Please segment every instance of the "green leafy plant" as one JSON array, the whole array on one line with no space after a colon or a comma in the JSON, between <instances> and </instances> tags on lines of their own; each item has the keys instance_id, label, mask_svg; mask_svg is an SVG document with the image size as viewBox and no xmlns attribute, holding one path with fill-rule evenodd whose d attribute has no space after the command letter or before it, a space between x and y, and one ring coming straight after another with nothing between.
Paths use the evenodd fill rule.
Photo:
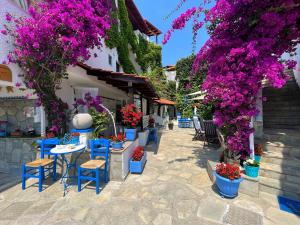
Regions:
<instances>
[{"instance_id":1,"label":"green leafy plant","mask_svg":"<svg viewBox=\"0 0 300 225\"><path fill-rule=\"evenodd\" d=\"M260 166L260 163L254 160L250 159L249 158L246 162L246 164L247 166L258 167Z\"/></svg>"},{"instance_id":2,"label":"green leafy plant","mask_svg":"<svg viewBox=\"0 0 300 225\"><path fill-rule=\"evenodd\" d=\"M101 132L107 129L107 126L109 122L109 118L106 112L98 112L95 108L91 108L89 109L89 113L92 117L93 121L93 129L94 127L93 134L93 138L98 138Z\"/></svg>"}]
</instances>

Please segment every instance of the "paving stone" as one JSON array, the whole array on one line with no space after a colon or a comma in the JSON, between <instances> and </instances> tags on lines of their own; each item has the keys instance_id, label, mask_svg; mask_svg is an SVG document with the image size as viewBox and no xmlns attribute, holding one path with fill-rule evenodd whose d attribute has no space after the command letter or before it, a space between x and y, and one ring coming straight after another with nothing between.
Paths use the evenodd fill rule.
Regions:
<instances>
[{"instance_id":1,"label":"paving stone","mask_svg":"<svg viewBox=\"0 0 300 225\"><path fill-rule=\"evenodd\" d=\"M205 218L212 221L218 222L222 222L224 216L227 211L229 206L225 202L215 198L209 197L207 198L202 200L199 207L197 212L197 216L201 218Z\"/></svg>"},{"instance_id":2,"label":"paving stone","mask_svg":"<svg viewBox=\"0 0 300 225\"><path fill-rule=\"evenodd\" d=\"M15 202L17 203L13 203L9 206L0 212L0 223L1 225L1 220L15 220L21 216L33 203L34 202Z\"/></svg>"},{"instance_id":3,"label":"paving stone","mask_svg":"<svg viewBox=\"0 0 300 225\"><path fill-rule=\"evenodd\" d=\"M296 225L300 224L300 218L293 214L288 213L280 210L280 209L272 207L271 207L267 210L266 214L266 218L270 220L272 222L277 225L285 224L286 225Z\"/></svg>"},{"instance_id":4,"label":"paving stone","mask_svg":"<svg viewBox=\"0 0 300 225\"><path fill-rule=\"evenodd\" d=\"M263 219L261 215L257 213L247 210L246 209L234 206L230 206L229 210L224 219L225 222L229 224L240 225L262 225L263 223Z\"/></svg>"},{"instance_id":5,"label":"paving stone","mask_svg":"<svg viewBox=\"0 0 300 225\"><path fill-rule=\"evenodd\" d=\"M161 213L154 219L153 224L156 225L172 225L172 217L168 214Z\"/></svg>"},{"instance_id":6,"label":"paving stone","mask_svg":"<svg viewBox=\"0 0 300 225\"><path fill-rule=\"evenodd\" d=\"M156 211L149 207L141 207L138 212L138 215L143 223L147 224L151 224L151 223L155 217L156 213L154 212Z\"/></svg>"},{"instance_id":7,"label":"paving stone","mask_svg":"<svg viewBox=\"0 0 300 225\"><path fill-rule=\"evenodd\" d=\"M175 208L177 213L177 217L180 219L186 219L196 214L196 211L198 204L196 200L192 200L192 199L190 200L181 200L175 203Z\"/></svg>"}]
</instances>

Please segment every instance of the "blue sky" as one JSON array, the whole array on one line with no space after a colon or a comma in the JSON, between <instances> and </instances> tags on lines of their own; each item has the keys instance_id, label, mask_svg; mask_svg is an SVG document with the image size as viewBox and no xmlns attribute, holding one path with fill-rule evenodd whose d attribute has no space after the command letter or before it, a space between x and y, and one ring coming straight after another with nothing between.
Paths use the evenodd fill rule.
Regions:
<instances>
[{"instance_id":1,"label":"blue sky","mask_svg":"<svg viewBox=\"0 0 300 225\"><path fill-rule=\"evenodd\" d=\"M171 12L175 8L179 1L180 0L134 0L137 6L143 17L150 21L153 24L160 29L163 33L159 38L159 43L160 45L163 39L163 34L170 28L172 21L187 9L198 5L200 1L198 0L188 0L180 10L172 15L168 20L162 19ZM192 54L192 27L191 22L186 26L186 28L180 31L176 31L172 36L170 40L167 44L163 46L163 65L174 65L180 59L184 57L188 56ZM197 46L196 53L208 38L208 36L204 29L200 30L197 40Z\"/></svg>"}]
</instances>

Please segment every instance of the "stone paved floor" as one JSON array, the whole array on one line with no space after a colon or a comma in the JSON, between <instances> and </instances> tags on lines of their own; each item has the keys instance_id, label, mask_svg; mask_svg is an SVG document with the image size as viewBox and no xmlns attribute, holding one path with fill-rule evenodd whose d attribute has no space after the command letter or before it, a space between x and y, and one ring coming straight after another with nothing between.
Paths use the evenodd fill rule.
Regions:
<instances>
[{"instance_id":1,"label":"stone paved floor","mask_svg":"<svg viewBox=\"0 0 300 225\"><path fill-rule=\"evenodd\" d=\"M11 224L33 225L38 224L79 224L142 225L146 224L161 225L190 225L196 225L200 224L207 225L227 224L238 225L258 225L262 224L269 225L275 224L280 225L288 224L293 225L300 224L300 218L279 210L273 197L268 196L258 199L241 194L233 200L221 198L216 192L206 172L206 159L218 158L218 153L214 147L203 147L202 142L192 140L193 129L177 129L173 131L167 131L163 132L159 146L158 151L149 152L146 167L142 175L130 175L124 183L111 181L103 189L98 197L93 189L84 189L81 193L77 193L75 187L71 189L66 198L62 197L62 185L58 182L51 185L41 193L37 193L37 187L30 187L22 192L20 184L0 193L0 225Z\"/></svg>"}]
</instances>

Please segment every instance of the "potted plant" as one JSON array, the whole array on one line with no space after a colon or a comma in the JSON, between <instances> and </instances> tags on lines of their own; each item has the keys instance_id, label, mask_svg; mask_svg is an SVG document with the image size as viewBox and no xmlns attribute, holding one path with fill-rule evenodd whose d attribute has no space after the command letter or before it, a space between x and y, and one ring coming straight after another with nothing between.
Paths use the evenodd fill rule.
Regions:
<instances>
[{"instance_id":1,"label":"potted plant","mask_svg":"<svg viewBox=\"0 0 300 225\"><path fill-rule=\"evenodd\" d=\"M92 118L93 136L93 138L98 138L101 132L107 129L107 126L109 122L109 118L106 112L98 112L94 107L90 107L88 111Z\"/></svg>"},{"instance_id":2,"label":"potted plant","mask_svg":"<svg viewBox=\"0 0 300 225\"><path fill-rule=\"evenodd\" d=\"M147 158L146 152L144 151L144 147L140 146L139 146L135 148L134 152L130 161L130 172L132 173L136 173L141 174L144 168Z\"/></svg>"},{"instance_id":3,"label":"potted plant","mask_svg":"<svg viewBox=\"0 0 300 225\"><path fill-rule=\"evenodd\" d=\"M255 151L255 161L260 162L261 160L261 158L263 154L263 144L255 144L254 153Z\"/></svg>"},{"instance_id":4,"label":"potted plant","mask_svg":"<svg viewBox=\"0 0 300 225\"><path fill-rule=\"evenodd\" d=\"M115 149L121 149L123 148L123 144L125 140L125 135L122 133L120 133L116 136L112 136L110 137L111 143L112 148Z\"/></svg>"},{"instance_id":5,"label":"potted plant","mask_svg":"<svg viewBox=\"0 0 300 225\"><path fill-rule=\"evenodd\" d=\"M125 106L121 109L121 110L123 117L123 122L125 123L126 127L125 132L125 136L127 141L133 141L135 140L137 131L135 127L138 125L142 116L142 114L140 110L133 104L129 104Z\"/></svg>"},{"instance_id":6,"label":"potted plant","mask_svg":"<svg viewBox=\"0 0 300 225\"><path fill-rule=\"evenodd\" d=\"M226 197L233 198L238 194L239 185L242 181L243 179L241 176L241 174L239 166L235 165L227 164L223 163L219 163L216 167L215 178L216 176L216 184L218 188L221 195Z\"/></svg>"},{"instance_id":7,"label":"potted plant","mask_svg":"<svg viewBox=\"0 0 300 225\"><path fill-rule=\"evenodd\" d=\"M173 130L174 125L173 121L169 121L168 124L168 126L169 130Z\"/></svg>"},{"instance_id":8,"label":"potted plant","mask_svg":"<svg viewBox=\"0 0 300 225\"><path fill-rule=\"evenodd\" d=\"M245 172L247 176L255 178L258 177L259 171L259 169L260 163L254 160L250 159L245 162Z\"/></svg>"},{"instance_id":9,"label":"potted plant","mask_svg":"<svg viewBox=\"0 0 300 225\"><path fill-rule=\"evenodd\" d=\"M155 119L151 117L150 117L148 122L148 126L149 128L153 128L155 124Z\"/></svg>"}]
</instances>

